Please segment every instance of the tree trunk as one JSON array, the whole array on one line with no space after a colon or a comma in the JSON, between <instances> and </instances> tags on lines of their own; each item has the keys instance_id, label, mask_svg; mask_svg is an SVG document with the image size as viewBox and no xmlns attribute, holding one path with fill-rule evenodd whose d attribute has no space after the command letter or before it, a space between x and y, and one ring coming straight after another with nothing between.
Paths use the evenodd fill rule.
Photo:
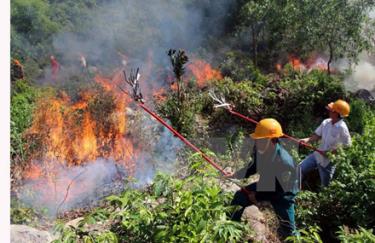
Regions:
<instances>
[{"instance_id":1,"label":"tree trunk","mask_svg":"<svg viewBox=\"0 0 375 243\"><path fill-rule=\"evenodd\" d=\"M251 26L252 36L252 46L253 58L253 62L254 66L257 66L257 36L255 30L255 26L253 25Z\"/></svg>"},{"instance_id":2,"label":"tree trunk","mask_svg":"<svg viewBox=\"0 0 375 243\"><path fill-rule=\"evenodd\" d=\"M331 63L333 59L333 50L332 43L330 42L328 43L329 47L329 59L327 63L327 70L329 76L331 73Z\"/></svg>"}]
</instances>

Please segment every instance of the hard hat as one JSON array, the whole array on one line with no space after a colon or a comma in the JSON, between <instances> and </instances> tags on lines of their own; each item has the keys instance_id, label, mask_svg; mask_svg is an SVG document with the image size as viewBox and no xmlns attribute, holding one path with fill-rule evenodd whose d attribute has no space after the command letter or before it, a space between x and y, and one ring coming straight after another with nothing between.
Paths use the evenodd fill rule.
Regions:
<instances>
[{"instance_id":1,"label":"hard hat","mask_svg":"<svg viewBox=\"0 0 375 243\"><path fill-rule=\"evenodd\" d=\"M265 118L267 119L263 119L256 125L255 132L251 134L252 139L271 138L277 138L283 136L283 134L281 126L277 120L270 118Z\"/></svg>"},{"instance_id":2,"label":"hard hat","mask_svg":"<svg viewBox=\"0 0 375 243\"><path fill-rule=\"evenodd\" d=\"M335 102L332 102L327 105L328 109L334 111L338 113L343 117L347 117L348 116L350 112L350 108L349 104L346 101L339 99Z\"/></svg>"}]
</instances>

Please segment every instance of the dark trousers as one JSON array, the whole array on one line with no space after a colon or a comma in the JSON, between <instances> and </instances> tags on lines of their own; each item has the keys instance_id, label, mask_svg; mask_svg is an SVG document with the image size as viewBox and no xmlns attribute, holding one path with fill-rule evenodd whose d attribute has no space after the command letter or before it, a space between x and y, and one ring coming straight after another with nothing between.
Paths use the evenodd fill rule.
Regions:
<instances>
[{"instance_id":1,"label":"dark trousers","mask_svg":"<svg viewBox=\"0 0 375 243\"><path fill-rule=\"evenodd\" d=\"M281 237L285 237L290 236L296 234L295 219L294 205L295 201L294 202L295 195L286 193L280 195L274 192L256 192L256 183L246 186L246 190L250 191L255 192L255 196L257 201L270 201L279 220L280 226L278 232ZM232 220L240 221L242 214L246 207L252 205L246 192L242 190L236 192L232 201L231 205L238 205L243 207L236 211L232 214Z\"/></svg>"}]
</instances>

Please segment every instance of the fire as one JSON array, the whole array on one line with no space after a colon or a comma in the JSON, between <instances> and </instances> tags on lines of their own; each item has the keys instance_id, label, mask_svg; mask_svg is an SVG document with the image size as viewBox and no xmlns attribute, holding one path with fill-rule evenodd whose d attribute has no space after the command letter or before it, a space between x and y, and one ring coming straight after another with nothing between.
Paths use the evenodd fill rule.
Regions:
<instances>
[{"instance_id":1,"label":"fire","mask_svg":"<svg viewBox=\"0 0 375 243\"><path fill-rule=\"evenodd\" d=\"M210 64L200 59L194 59L191 63L187 65L187 69L191 72L196 80L198 88L202 88L206 86L207 86L207 82L211 80L218 79L218 80L223 78L219 70L213 69Z\"/></svg>"},{"instance_id":2,"label":"fire","mask_svg":"<svg viewBox=\"0 0 375 243\"><path fill-rule=\"evenodd\" d=\"M322 57L316 54L314 54L304 62L301 61L301 59L293 55L289 55L288 58L288 62L295 71L305 72L309 73L313 70L327 71L328 69L327 61ZM278 63L277 63L275 67L278 72L281 72L283 68L282 64Z\"/></svg>"},{"instance_id":3,"label":"fire","mask_svg":"<svg viewBox=\"0 0 375 243\"><path fill-rule=\"evenodd\" d=\"M113 158L123 163L130 166L132 156L135 156L133 147L126 136L126 110L129 100L126 96L114 91L115 86L105 78L98 77L96 80L103 85L103 89L107 89L107 98L99 97L101 95L90 90L81 93L79 100L72 102L70 97L65 94L54 97L45 97L38 103L31 128L27 132L27 136L30 140L37 139L38 143L38 148L33 157L42 160L48 161L52 160L71 165L75 165L85 163L96 159L100 157L105 158ZM105 106L101 106L104 101L109 102Z\"/></svg>"},{"instance_id":4,"label":"fire","mask_svg":"<svg viewBox=\"0 0 375 243\"><path fill-rule=\"evenodd\" d=\"M25 173L25 177L31 179L36 179L42 176L42 172L41 168L33 163L31 163L28 169Z\"/></svg>"},{"instance_id":5,"label":"fire","mask_svg":"<svg viewBox=\"0 0 375 243\"><path fill-rule=\"evenodd\" d=\"M37 106L33 115L33 121L25 136L29 144L33 144L36 148L30 150L31 160L23 175L29 186L31 185L31 190L40 194L40 201L50 205L61 202L65 193L64 203L77 200L85 190L84 181L78 183L74 177L74 169L83 168L100 160L112 161L123 168L128 176L133 176L140 152L140 146L134 145L133 138L128 136L127 119L127 114L130 98L120 92L118 86L122 81L122 72L118 72L111 78L97 76L95 80L103 88L93 88L85 90L78 94L78 98L72 98L64 92L44 97L37 102Z\"/></svg>"},{"instance_id":6,"label":"fire","mask_svg":"<svg viewBox=\"0 0 375 243\"><path fill-rule=\"evenodd\" d=\"M76 138L76 139L73 143L73 148L78 160L81 161L90 161L96 159L97 155L97 146L96 137L94 133L95 123L95 122L91 120L89 112L85 112L82 124L82 134Z\"/></svg>"},{"instance_id":7,"label":"fire","mask_svg":"<svg viewBox=\"0 0 375 243\"><path fill-rule=\"evenodd\" d=\"M219 80L223 78L219 70L214 69L210 64L203 60L195 58L193 58L191 62L186 66L187 72L182 78L185 85L187 85L188 81L192 79L196 80L196 86L200 89L207 87L209 81L214 80ZM152 88L151 89L152 96L156 102L162 102L166 101L167 97L167 89L170 91L177 92L178 88L178 84L172 72L164 70L164 74L162 78L164 82L169 84L169 87L157 87L152 85L152 83L147 85ZM149 75L144 75L147 77L145 79L150 79ZM148 64L146 65L150 67L152 65ZM149 63L150 56L147 63ZM146 94L149 92L145 92Z\"/></svg>"},{"instance_id":8,"label":"fire","mask_svg":"<svg viewBox=\"0 0 375 243\"><path fill-rule=\"evenodd\" d=\"M298 58L292 55L288 56L289 62L294 70L299 71L304 71L306 70L306 66L302 63L301 59Z\"/></svg>"},{"instance_id":9,"label":"fire","mask_svg":"<svg viewBox=\"0 0 375 243\"><path fill-rule=\"evenodd\" d=\"M44 202L49 205L53 204L58 207L62 203L69 203L79 199L80 195L85 193L85 188L94 188L95 180L86 185L84 179L79 179L80 173L77 172L89 167L95 169L98 161L110 161L120 168L124 168L128 176L133 176L140 165L141 161L147 158L144 154L140 152L142 148L136 137L132 137L132 133L128 126L128 116L132 113L129 106L132 99L121 91L125 89L122 70L115 70L111 77L97 75L94 79L99 86L88 88L73 96L61 91L56 94L51 94L38 100L33 116L32 126L25 132L25 138L30 145L29 149L30 157L29 166L24 172L23 176L30 190L38 193L40 202ZM187 66L187 74L184 78L185 83L190 77L194 77L198 88L204 88L211 79L222 79L222 74L208 63L199 59L195 59ZM167 87L155 81L144 94L152 94L156 100L164 102L167 98ZM158 76L152 77L155 68L152 61L153 55L149 53L146 64L146 72L142 73L141 80L158 80ZM178 87L175 81L169 88L174 90ZM163 69L164 74L169 78L173 77Z\"/></svg>"}]
</instances>

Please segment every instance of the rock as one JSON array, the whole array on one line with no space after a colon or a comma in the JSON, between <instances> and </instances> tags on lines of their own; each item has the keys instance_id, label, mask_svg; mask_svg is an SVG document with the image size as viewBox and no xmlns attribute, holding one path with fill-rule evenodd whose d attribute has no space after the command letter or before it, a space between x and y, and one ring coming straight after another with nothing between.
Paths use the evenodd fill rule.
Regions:
<instances>
[{"instance_id":1,"label":"rock","mask_svg":"<svg viewBox=\"0 0 375 243\"><path fill-rule=\"evenodd\" d=\"M251 205L251 206L245 208L245 209L242 215L242 220L248 222L251 227L254 231L255 235L253 240L257 242L268 242L267 238L268 232L268 231L265 218L262 212L255 205Z\"/></svg>"},{"instance_id":2,"label":"rock","mask_svg":"<svg viewBox=\"0 0 375 243\"><path fill-rule=\"evenodd\" d=\"M375 99L373 95L372 96L371 92L365 89L360 89L354 93L355 96L363 100L370 105L371 105L375 106Z\"/></svg>"},{"instance_id":3,"label":"rock","mask_svg":"<svg viewBox=\"0 0 375 243\"><path fill-rule=\"evenodd\" d=\"M46 231L42 231L25 225L11 225L11 243L48 243L54 240L54 239L50 233Z\"/></svg>"}]
</instances>

